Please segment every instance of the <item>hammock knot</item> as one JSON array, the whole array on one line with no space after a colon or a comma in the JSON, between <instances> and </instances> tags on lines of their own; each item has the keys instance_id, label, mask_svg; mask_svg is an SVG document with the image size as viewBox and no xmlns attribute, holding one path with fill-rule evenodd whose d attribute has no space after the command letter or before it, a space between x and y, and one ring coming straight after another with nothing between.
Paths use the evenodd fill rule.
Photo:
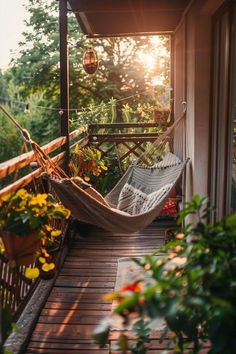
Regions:
<instances>
[{"instance_id":1,"label":"hammock knot","mask_svg":"<svg viewBox=\"0 0 236 354\"><path fill-rule=\"evenodd\" d=\"M23 138L27 143L31 143L32 141L31 137L29 133L26 129L22 129L21 131Z\"/></svg>"}]
</instances>

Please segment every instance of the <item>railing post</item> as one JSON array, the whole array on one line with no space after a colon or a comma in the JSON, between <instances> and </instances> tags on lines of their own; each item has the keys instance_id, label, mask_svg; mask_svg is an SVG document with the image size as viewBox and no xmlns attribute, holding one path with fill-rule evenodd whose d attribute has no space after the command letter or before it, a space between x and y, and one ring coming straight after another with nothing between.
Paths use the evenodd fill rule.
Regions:
<instances>
[{"instance_id":1,"label":"railing post","mask_svg":"<svg viewBox=\"0 0 236 354\"><path fill-rule=\"evenodd\" d=\"M69 153L69 71L68 48L68 36L67 13L67 0L59 0L59 18L60 40L60 96L61 112L60 110L61 118L61 136L67 136L67 141L65 145L65 169L68 173Z\"/></svg>"}]
</instances>

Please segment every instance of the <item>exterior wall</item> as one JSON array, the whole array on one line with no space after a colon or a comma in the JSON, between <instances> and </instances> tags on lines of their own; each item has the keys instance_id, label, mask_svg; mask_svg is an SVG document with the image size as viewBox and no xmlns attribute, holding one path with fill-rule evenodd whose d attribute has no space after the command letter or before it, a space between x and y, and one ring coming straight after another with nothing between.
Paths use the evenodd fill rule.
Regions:
<instances>
[{"instance_id":1,"label":"exterior wall","mask_svg":"<svg viewBox=\"0 0 236 354\"><path fill-rule=\"evenodd\" d=\"M191 158L191 162L186 169L185 199L189 200L191 196L197 193L201 195L209 195L209 190L208 185L209 185L210 127L211 61L211 50L212 33L211 35L212 16L217 9L221 6L224 0L194 0L185 14L182 21L176 31L174 38L174 52L175 62L174 81L175 102L174 106L175 114L177 118L182 110L182 101L187 101L186 138L186 156Z\"/></svg>"}]
</instances>

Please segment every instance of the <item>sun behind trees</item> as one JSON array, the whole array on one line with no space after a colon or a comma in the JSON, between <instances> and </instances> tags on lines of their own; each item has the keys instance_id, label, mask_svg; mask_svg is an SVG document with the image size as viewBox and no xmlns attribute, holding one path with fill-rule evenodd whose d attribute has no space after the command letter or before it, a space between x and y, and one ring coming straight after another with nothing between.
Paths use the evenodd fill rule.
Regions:
<instances>
[{"instance_id":1,"label":"sun behind trees","mask_svg":"<svg viewBox=\"0 0 236 354\"><path fill-rule=\"evenodd\" d=\"M155 109L169 109L170 95L170 40L169 36L132 37L97 39L91 43L99 55L99 69L93 78L89 79L82 66L82 57L90 42L80 31L75 18L72 14L68 16L69 26L70 95L71 119L73 128L89 122L138 121L146 121L153 120ZM27 30L24 34L24 40L19 44L20 48L19 57L12 60L11 66L7 71L0 75L0 79L4 84L4 90L1 90L0 102L8 104L11 111L31 133L33 138L42 145L59 135L60 106L59 77L59 42L58 19L58 2L41 2L29 1L27 7L30 16L27 25ZM1 142L1 162L21 153L21 143L18 138L12 140L11 149ZM5 126L4 136L8 136L13 131L11 127ZM4 119L0 113L0 120L1 126Z\"/></svg>"}]
</instances>

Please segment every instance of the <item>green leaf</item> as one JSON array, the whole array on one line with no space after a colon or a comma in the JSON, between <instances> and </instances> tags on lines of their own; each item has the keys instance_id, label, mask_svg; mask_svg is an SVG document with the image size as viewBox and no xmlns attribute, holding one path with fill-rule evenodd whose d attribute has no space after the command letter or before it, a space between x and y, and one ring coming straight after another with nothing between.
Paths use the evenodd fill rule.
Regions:
<instances>
[{"instance_id":1,"label":"green leaf","mask_svg":"<svg viewBox=\"0 0 236 354\"><path fill-rule=\"evenodd\" d=\"M100 345L101 347L105 346L108 342L109 333L110 327L109 322L109 318L107 317L106 319L105 317L95 329L93 335L93 337L96 343Z\"/></svg>"},{"instance_id":2,"label":"green leaf","mask_svg":"<svg viewBox=\"0 0 236 354\"><path fill-rule=\"evenodd\" d=\"M128 309L132 309L137 305L138 301L138 295L136 294L134 294L131 296L123 299L119 305L115 308L114 312L118 314L122 314L124 310Z\"/></svg>"},{"instance_id":3,"label":"green leaf","mask_svg":"<svg viewBox=\"0 0 236 354\"><path fill-rule=\"evenodd\" d=\"M226 227L231 228L236 228L236 214L234 214L232 215L227 217L225 221L226 225Z\"/></svg>"}]
</instances>

